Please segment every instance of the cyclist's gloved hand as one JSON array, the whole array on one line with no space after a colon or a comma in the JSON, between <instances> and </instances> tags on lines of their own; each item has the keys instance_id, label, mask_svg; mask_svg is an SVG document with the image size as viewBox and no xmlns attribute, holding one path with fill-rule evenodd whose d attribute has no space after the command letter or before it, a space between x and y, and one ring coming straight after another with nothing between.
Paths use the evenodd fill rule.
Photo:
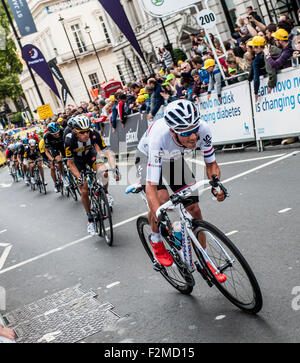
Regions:
<instances>
[{"instance_id":1,"label":"cyclist's gloved hand","mask_svg":"<svg viewBox=\"0 0 300 363\"><path fill-rule=\"evenodd\" d=\"M225 200L229 195L226 188L224 187L218 178L217 175L212 175L212 181L210 181L211 187L212 185L212 189L211 191L214 196L217 200L219 202L221 202Z\"/></svg>"}]
</instances>

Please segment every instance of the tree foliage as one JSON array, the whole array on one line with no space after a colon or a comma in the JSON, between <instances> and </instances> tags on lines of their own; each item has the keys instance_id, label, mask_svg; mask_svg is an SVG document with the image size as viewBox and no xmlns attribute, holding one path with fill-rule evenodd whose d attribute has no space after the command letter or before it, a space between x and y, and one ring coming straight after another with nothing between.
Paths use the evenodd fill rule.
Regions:
<instances>
[{"instance_id":1,"label":"tree foliage","mask_svg":"<svg viewBox=\"0 0 300 363\"><path fill-rule=\"evenodd\" d=\"M4 29L6 42L5 43L5 49L0 50L0 102L3 101L7 97L11 98L15 100L23 94L22 88L19 81L18 74L22 73L23 66L18 57L16 45L12 39L7 39L10 32L10 27L8 19L4 9L2 3L0 3L0 28Z\"/></svg>"}]
</instances>

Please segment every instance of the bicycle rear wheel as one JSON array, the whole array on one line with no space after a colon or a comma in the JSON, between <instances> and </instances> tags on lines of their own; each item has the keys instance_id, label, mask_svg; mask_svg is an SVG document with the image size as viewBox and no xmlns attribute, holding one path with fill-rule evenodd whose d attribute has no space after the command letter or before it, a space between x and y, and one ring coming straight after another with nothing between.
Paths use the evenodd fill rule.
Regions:
<instances>
[{"instance_id":1,"label":"bicycle rear wheel","mask_svg":"<svg viewBox=\"0 0 300 363\"><path fill-rule=\"evenodd\" d=\"M263 302L260 288L255 276L249 265L239 250L226 235L213 225L204 221L194 221L193 223L198 232L205 233L207 246L206 253L220 273L225 274L226 278L226 282L220 283L208 267L202 254L193 242L193 247L198 258L202 266L205 270L211 281L228 300L244 311L254 314L258 313L262 308Z\"/></svg>"},{"instance_id":2,"label":"bicycle rear wheel","mask_svg":"<svg viewBox=\"0 0 300 363\"><path fill-rule=\"evenodd\" d=\"M190 294L193 290L195 283L194 279L192 275L189 271L186 265L181 259L179 255L175 249L167 249L172 256L174 262L172 266L168 267L163 266L158 263L155 258L153 252L149 239L151 231L148 219L145 217L140 217L137 221L137 228L139 236L143 245L151 261L154 265L155 270L158 270L165 279L176 289L181 293L186 295ZM168 243L165 239L165 245Z\"/></svg>"},{"instance_id":3,"label":"bicycle rear wheel","mask_svg":"<svg viewBox=\"0 0 300 363\"><path fill-rule=\"evenodd\" d=\"M107 198L106 194L103 188L100 188L98 198L98 200L100 208L100 216L102 228L102 234L105 239L107 244L112 247L113 241L113 225L112 220L111 211Z\"/></svg>"}]
</instances>

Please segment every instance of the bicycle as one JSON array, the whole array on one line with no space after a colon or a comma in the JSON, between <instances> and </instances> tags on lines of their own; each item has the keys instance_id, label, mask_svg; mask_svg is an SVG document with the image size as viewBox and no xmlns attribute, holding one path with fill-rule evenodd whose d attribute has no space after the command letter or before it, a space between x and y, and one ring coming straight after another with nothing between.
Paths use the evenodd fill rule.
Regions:
<instances>
[{"instance_id":1,"label":"bicycle","mask_svg":"<svg viewBox=\"0 0 300 363\"><path fill-rule=\"evenodd\" d=\"M165 279L176 289L183 294L190 294L195 284L193 273L197 270L210 288L215 286L229 301L239 308L249 313L256 314L262 309L263 302L260 288L255 276L249 265L241 253L229 238L219 229L209 222L193 219L182 204L192 193L207 184L211 185L213 189L221 188L228 197L228 192L215 175L213 181L205 180L198 182L171 196L169 201L160 207L157 212L160 223L162 236L166 247L173 259L173 265L169 267L161 266L154 256L150 242L151 230L147 217L138 217L137 224L138 234L155 270L160 272ZM168 214L173 209L177 209L180 215L181 239L174 233L174 229ZM141 185L137 184L127 188L126 193L140 194L143 200L147 203L146 195ZM198 240L199 233L205 233L207 249L205 251ZM226 282L219 282L215 275L219 273L226 274ZM195 256L191 253L193 248Z\"/></svg>"},{"instance_id":2,"label":"bicycle","mask_svg":"<svg viewBox=\"0 0 300 363\"><path fill-rule=\"evenodd\" d=\"M58 192L60 192L63 197L64 195L64 190L65 192L63 180L60 172L58 164L55 159L52 162L52 163L55 168L56 182L56 186L58 190Z\"/></svg>"},{"instance_id":3,"label":"bicycle","mask_svg":"<svg viewBox=\"0 0 300 363\"><path fill-rule=\"evenodd\" d=\"M30 177L30 185L32 190L35 191L36 187L39 189L40 193L44 193L46 195L47 193L46 186L45 182L44 182L38 165L36 164L40 161L42 161L42 159L41 158L34 161L31 161L30 164L34 164L33 172L32 175L35 181L35 183L32 183Z\"/></svg>"},{"instance_id":4,"label":"bicycle","mask_svg":"<svg viewBox=\"0 0 300 363\"><path fill-rule=\"evenodd\" d=\"M15 165L17 162L18 161L13 161L13 166L9 166L9 170L11 177L12 175L13 182L17 183L19 181L18 178L18 173L15 167Z\"/></svg>"},{"instance_id":5,"label":"bicycle","mask_svg":"<svg viewBox=\"0 0 300 363\"><path fill-rule=\"evenodd\" d=\"M73 175L70 170L67 166L66 163L68 159L66 158L65 158L62 160L64 164L63 163L64 172L69 182L69 186L66 189L66 194L68 198L71 195L74 200L78 202L78 198L77 193L79 196L81 195L80 190L75 180Z\"/></svg>"},{"instance_id":6,"label":"bicycle","mask_svg":"<svg viewBox=\"0 0 300 363\"><path fill-rule=\"evenodd\" d=\"M105 239L106 243L111 247L113 243L113 227L111 211L110 205L109 205L105 190L102 185L97 178L97 172L90 168L88 168L83 174L87 182L89 191L89 195L91 202L91 213L93 216L97 234ZM112 169L108 169L100 172L103 173L113 171Z\"/></svg>"}]
</instances>

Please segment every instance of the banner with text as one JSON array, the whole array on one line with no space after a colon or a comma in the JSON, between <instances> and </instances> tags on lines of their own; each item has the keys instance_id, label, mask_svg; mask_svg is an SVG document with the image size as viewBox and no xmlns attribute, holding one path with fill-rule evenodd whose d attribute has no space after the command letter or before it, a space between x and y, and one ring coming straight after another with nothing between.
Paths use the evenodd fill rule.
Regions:
<instances>
[{"instance_id":1,"label":"banner with text","mask_svg":"<svg viewBox=\"0 0 300 363\"><path fill-rule=\"evenodd\" d=\"M35 33L37 30L31 13L26 0L7 0L8 4L11 9L12 13L22 37Z\"/></svg>"},{"instance_id":2,"label":"banner with text","mask_svg":"<svg viewBox=\"0 0 300 363\"><path fill-rule=\"evenodd\" d=\"M254 141L255 140L251 102L250 89L248 81L244 81L237 84L222 88L222 104L219 103L216 92L212 92L210 100L207 99L207 94L201 97L199 103L201 119L209 124L212 131L214 144L226 144L236 142Z\"/></svg>"},{"instance_id":3,"label":"banner with text","mask_svg":"<svg viewBox=\"0 0 300 363\"><path fill-rule=\"evenodd\" d=\"M284 71L278 75L278 81L275 88L268 94L268 78L261 79L258 102L253 101L254 107L254 116L258 139L268 139L283 136L299 134L300 130L299 113L300 115L300 76L299 68L293 70Z\"/></svg>"},{"instance_id":4,"label":"banner with text","mask_svg":"<svg viewBox=\"0 0 300 363\"><path fill-rule=\"evenodd\" d=\"M44 56L40 50L35 46L31 44L26 44L22 49L22 58L26 61L27 65L33 69L44 81L56 95L60 100L60 96L56 85L51 71L47 62Z\"/></svg>"}]
</instances>

